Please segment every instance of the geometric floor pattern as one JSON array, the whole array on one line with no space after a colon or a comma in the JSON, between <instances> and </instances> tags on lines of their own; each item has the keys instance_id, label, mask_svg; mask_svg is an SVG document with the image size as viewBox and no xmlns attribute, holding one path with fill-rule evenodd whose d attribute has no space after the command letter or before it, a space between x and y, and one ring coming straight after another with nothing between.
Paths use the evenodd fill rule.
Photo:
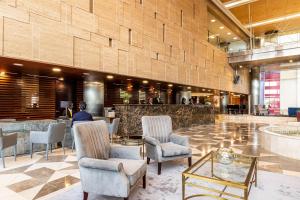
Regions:
<instances>
[{"instance_id":1,"label":"geometric floor pattern","mask_svg":"<svg viewBox=\"0 0 300 200\"><path fill-rule=\"evenodd\" d=\"M68 149L64 156L61 149L56 149L49 155L49 159L47 162L44 157L44 152L36 153L31 161L30 155L18 156L16 163L12 158L6 158L7 169L0 169L0 199L11 200L20 200L47 199L48 195L64 189L79 182L80 178L75 153ZM190 141L193 151L193 162L210 151L222 147L231 147L235 152L259 157L259 169L261 170L300 177L300 161L286 158L269 152L261 148L259 144L259 133L258 128L266 124L246 123L221 123L223 122L212 125L204 125L181 129L175 132L190 136Z\"/></svg>"}]
</instances>

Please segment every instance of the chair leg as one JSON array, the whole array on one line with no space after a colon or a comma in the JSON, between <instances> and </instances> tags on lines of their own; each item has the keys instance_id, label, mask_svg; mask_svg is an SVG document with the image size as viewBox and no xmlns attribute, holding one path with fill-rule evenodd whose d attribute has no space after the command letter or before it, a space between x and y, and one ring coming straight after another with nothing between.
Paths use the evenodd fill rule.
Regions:
<instances>
[{"instance_id":1,"label":"chair leg","mask_svg":"<svg viewBox=\"0 0 300 200\"><path fill-rule=\"evenodd\" d=\"M87 200L88 198L88 193L87 192L83 192L83 200Z\"/></svg>"},{"instance_id":2,"label":"chair leg","mask_svg":"<svg viewBox=\"0 0 300 200\"><path fill-rule=\"evenodd\" d=\"M52 154L52 144L50 144L50 151Z\"/></svg>"},{"instance_id":3,"label":"chair leg","mask_svg":"<svg viewBox=\"0 0 300 200\"><path fill-rule=\"evenodd\" d=\"M150 162L150 158L148 156L147 158L147 164L151 163Z\"/></svg>"},{"instance_id":4,"label":"chair leg","mask_svg":"<svg viewBox=\"0 0 300 200\"><path fill-rule=\"evenodd\" d=\"M30 146L30 154L32 160L33 152L33 143L31 143Z\"/></svg>"},{"instance_id":5,"label":"chair leg","mask_svg":"<svg viewBox=\"0 0 300 200\"><path fill-rule=\"evenodd\" d=\"M162 163L160 162L158 162L158 175L161 175L161 171Z\"/></svg>"},{"instance_id":6,"label":"chair leg","mask_svg":"<svg viewBox=\"0 0 300 200\"><path fill-rule=\"evenodd\" d=\"M17 145L15 145L14 148L14 159L16 162L17 150Z\"/></svg>"},{"instance_id":7,"label":"chair leg","mask_svg":"<svg viewBox=\"0 0 300 200\"><path fill-rule=\"evenodd\" d=\"M75 145L75 140L73 138L72 145L72 152L73 152Z\"/></svg>"},{"instance_id":8,"label":"chair leg","mask_svg":"<svg viewBox=\"0 0 300 200\"><path fill-rule=\"evenodd\" d=\"M5 159L4 161L5 157L4 159L4 153L2 149L1 151L1 155L3 168L5 168Z\"/></svg>"},{"instance_id":9,"label":"chair leg","mask_svg":"<svg viewBox=\"0 0 300 200\"><path fill-rule=\"evenodd\" d=\"M65 151L64 142L62 142L62 146L64 155L65 155Z\"/></svg>"},{"instance_id":10,"label":"chair leg","mask_svg":"<svg viewBox=\"0 0 300 200\"><path fill-rule=\"evenodd\" d=\"M143 177L143 188L146 189L146 173Z\"/></svg>"},{"instance_id":11,"label":"chair leg","mask_svg":"<svg viewBox=\"0 0 300 200\"><path fill-rule=\"evenodd\" d=\"M46 160L48 160L48 156L49 144L47 144L46 149Z\"/></svg>"},{"instance_id":12,"label":"chair leg","mask_svg":"<svg viewBox=\"0 0 300 200\"><path fill-rule=\"evenodd\" d=\"M188 157L188 166L190 167L192 164L192 157Z\"/></svg>"}]
</instances>

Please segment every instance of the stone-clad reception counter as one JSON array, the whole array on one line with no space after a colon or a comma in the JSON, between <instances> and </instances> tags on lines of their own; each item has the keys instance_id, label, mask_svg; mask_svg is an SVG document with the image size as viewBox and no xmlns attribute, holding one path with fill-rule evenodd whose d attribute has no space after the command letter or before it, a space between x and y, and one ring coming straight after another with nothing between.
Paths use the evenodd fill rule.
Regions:
<instances>
[{"instance_id":1,"label":"stone-clad reception counter","mask_svg":"<svg viewBox=\"0 0 300 200\"><path fill-rule=\"evenodd\" d=\"M193 125L210 124L215 122L214 108L210 106L196 105L165 104L150 105L138 104L128 104L130 105L123 104L119 104L115 106L116 117L120 118L120 124L118 134L124 136L142 135L142 129L141 120L142 116L164 115L168 115L172 118L173 130L185 127L189 127Z\"/></svg>"},{"instance_id":2,"label":"stone-clad reception counter","mask_svg":"<svg viewBox=\"0 0 300 200\"><path fill-rule=\"evenodd\" d=\"M70 133L70 125L71 121L67 120L54 120L48 119L50 120L28 120L24 121L6 122L0 122L0 128L2 128L4 135L7 134L16 132L18 134L17 141L17 154L28 154L30 151L30 131L47 131L50 123L55 123L59 121L61 121L65 122L67 127L66 130L65 142L65 146L71 146L72 138L71 134ZM34 151L44 151L45 149L45 145L39 144L41 145L38 144L34 145ZM13 155L13 148L8 148L4 151L6 156ZM54 148L56 147L55 145Z\"/></svg>"}]
</instances>

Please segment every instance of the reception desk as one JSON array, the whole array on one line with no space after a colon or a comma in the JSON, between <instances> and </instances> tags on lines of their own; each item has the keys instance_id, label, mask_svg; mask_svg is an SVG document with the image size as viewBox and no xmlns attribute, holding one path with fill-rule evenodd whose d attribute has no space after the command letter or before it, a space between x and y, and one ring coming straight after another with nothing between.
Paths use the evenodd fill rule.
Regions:
<instances>
[{"instance_id":1,"label":"reception desk","mask_svg":"<svg viewBox=\"0 0 300 200\"><path fill-rule=\"evenodd\" d=\"M190 127L194 125L213 124L215 121L214 109L210 106L198 105L191 105L169 104L146 105L142 104L119 104L115 106L116 117L120 118L120 123L119 128L118 135L123 136L127 136L142 135L142 129L141 120L142 116L167 115L168 115L172 118L173 130L175 130L179 128Z\"/></svg>"}]
</instances>

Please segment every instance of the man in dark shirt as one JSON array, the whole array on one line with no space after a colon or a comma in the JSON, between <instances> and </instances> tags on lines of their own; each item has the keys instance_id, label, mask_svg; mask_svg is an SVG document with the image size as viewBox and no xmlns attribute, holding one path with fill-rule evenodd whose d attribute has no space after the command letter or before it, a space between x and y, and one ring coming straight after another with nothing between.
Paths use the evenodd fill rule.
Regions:
<instances>
[{"instance_id":1,"label":"man in dark shirt","mask_svg":"<svg viewBox=\"0 0 300 200\"><path fill-rule=\"evenodd\" d=\"M72 125L73 127L73 123L77 121L93 121L93 118L91 114L85 111L86 110L86 106L87 106L85 102L80 102L79 106L80 110L80 111L74 114L73 117L72 121Z\"/></svg>"}]
</instances>

